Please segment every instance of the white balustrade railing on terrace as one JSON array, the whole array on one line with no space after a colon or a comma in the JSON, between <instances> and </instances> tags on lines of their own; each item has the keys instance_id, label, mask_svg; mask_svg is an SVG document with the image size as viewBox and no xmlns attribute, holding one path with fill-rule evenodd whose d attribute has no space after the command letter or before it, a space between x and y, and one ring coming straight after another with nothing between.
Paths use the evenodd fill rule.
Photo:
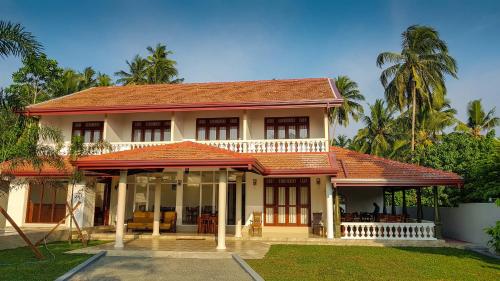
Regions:
<instances>
[{"instance_id":1,"label":"white balustrade railing on terrace","mask_svg":"<svg viewBox=\"0 0 500 281\"><path fill-rule=\"evenodd\" d=\"M375 240L379 239L388 240L436 240L434 233L435 224L433 222L409 223L394 223L372 222L341 222L342 235L341 239L356 239Z\"/></svg>"},{"instance_id":2,"label":"white balustrade railing on terrace","mask_svg":"<svg viewBox=\"0 0 500 281\"><path fill-rule=\"evenodd\" d=\"M206 141L194 141L196 142L241 153L275 153L298 152L327 152L329 148L327 139L273 139L271 140L228 140ZM173 143L175 142L165 141L161 142L110 142L111 149L96 150L94 154L99 154L148 147ZM62 155L68 155L70 143L66 142L61 150Z\"/></svg>"}]
</instances>

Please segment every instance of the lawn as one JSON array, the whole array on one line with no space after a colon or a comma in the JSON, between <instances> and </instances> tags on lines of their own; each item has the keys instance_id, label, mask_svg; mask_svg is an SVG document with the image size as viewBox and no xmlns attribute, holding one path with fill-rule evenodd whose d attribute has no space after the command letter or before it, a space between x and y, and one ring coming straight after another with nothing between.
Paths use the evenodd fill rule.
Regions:
<instances>
[{"instance_id":1,"label":"lawn","mask_svg":"<svg viewBox=\"0 0 500 281\"><path fill-rule=\"evenodd\" d=\"M482 256L469 251L451 248L422 248L404 247L400 248L380 247L338 246L272 245L264 259L257 259L247 260L248 264L262 276L266 281L281 280L500 280L500 261Z\"/></svg>"},{"instance_id":2,"label":"lawn","mask_svg":"<svg viewBox=\"0 0 500 281\"><path fill-rule=\"evenodd\" d=\"M0 280L53 280L87 259L92 255L84 254L65 254L66 251L82 248L81 242L73 242L71 247L66 240L47 244L47 248L43 245L38 247L45 257L45 260L38 261L28 247L23 247L12 249L0 250ZM103 243L102 241L90 241L88 246L92 246Z\"/></svg>"}]
</instances>

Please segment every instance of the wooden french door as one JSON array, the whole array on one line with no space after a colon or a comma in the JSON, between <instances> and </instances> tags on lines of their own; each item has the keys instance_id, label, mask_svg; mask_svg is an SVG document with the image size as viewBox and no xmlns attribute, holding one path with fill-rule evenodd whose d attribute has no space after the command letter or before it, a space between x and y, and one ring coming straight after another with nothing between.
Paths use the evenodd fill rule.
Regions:
<instances>
[{"instance_id":1,"label":"wooden french door","mask_svg":"<svg viewBox=\"0 0 500 281\"><path fill-rule=\"evenodd\" d=\"M264 207L264 224L271 226L310 226L310 178L265 178Z\"/></svg>"},{"instance_id":2,"label":"wooden french door","mask_svg":"<svg viewBox=\"0 0 500 281\"><path fill-rule=\"evenodd\" d=\"M102 190L97 190L99 194L96 194L96 196L100 196L102 199L99 204L95 206L94 219L94 225L96 226L103 225L105 226L109 225L110 197L111 199L111 179L107 179L103 182L103 186Z\"/></svg>"},{"instance_id":3,"label":"wooden french door","mask_svg":"<svg viewBox=\"0 0 500 281\"><path fill-rule=\"evenodd\" d=\"M29 190L26 218L26 223L55 223L64 218L66 211L67 189L63 187L59 187L43 185L31 184Z\"/></svg>"}]
</instances>

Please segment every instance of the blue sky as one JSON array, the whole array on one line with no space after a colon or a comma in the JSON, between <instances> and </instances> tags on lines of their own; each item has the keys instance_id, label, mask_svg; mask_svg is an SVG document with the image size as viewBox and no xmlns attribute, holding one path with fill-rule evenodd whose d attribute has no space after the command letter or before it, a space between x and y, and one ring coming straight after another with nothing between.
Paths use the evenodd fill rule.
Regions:
<instances>
[{"instance_id":1,"label":"blue sky","mask_svg":"<svg viewBox=\"0 0 500 281\"><path fill-rule=\"evenodd\" d=\"M86 65L109 74L126 67L125 60L130 59L136 54L145 54L146 46L166 43L168 48L174 51L173 59L177 60L180 74L187 82L251 80L258 79L349 76L357 81L369 104L384 94L379 81L380 69L375 66L376 55L383 51L400 50L400 33L411 24L431 25L440 31L442 38L448 42L451 54L458 60L459 80L448 79L448 96L464 120L467 101L480 97L488 109L495 105L500 112L500 36L500 1L176 1L40 1L0 0L0 19L21 23L39 39L49 57L56 59L61 66L82 70ZM20 66L18 58L0 59L0 87L10 84L10 74ZM352 136L362 125L353 124L339 131Z\"/></svg>"}]
</instances>

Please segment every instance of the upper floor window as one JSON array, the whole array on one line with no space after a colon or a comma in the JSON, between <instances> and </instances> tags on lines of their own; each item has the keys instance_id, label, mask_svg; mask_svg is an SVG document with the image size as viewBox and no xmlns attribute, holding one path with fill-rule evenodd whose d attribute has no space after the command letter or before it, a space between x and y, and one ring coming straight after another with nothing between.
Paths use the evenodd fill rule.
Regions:
<instances>
[{"instance_id":1,"label":"upper floor window","mask_svg":"<svg viewBox=\"0 0 500 281\"><path fill-rule=\"evenodd\" d=\"M265 133L266 139L300 139L309 138L309 117L274 117L272 118L265 118Z\"/></svg>"},{"instance_id":2,"label":"upper floor window","mask_svg":"<svg viewBox=\"0 0 500 281\"><path fill-rule=\"evenodd\" d=\"M103 138L103 134L104 122L100 121L90 121L88 122L73 122L72 133L73 137L77 136L81 136L86 144L87 143L101 141Z\"/></svg>"},{"instance_id":3,"label":"upper floor window","mask_svg":"<svg viewBox=\"0 0 500 281\"><path fill-rule=\"evenodd\" d=\"M134 121L132 125L132 142L140 142L163 141L171 141L171 122L168 120L159 120L157 121Z\"/></svg>"},{"instance_id":4,"label":"upper floor window","mask_svg":"<svg viewBox=\"0 0 500 281\"><path fill-rule=\"evenodd\" d=\"M197 136L197 140L201 141L206 140L237 140L239 137L239 118L235 117L233 118L209 118L197 119L196 124Z\"/></svg>"}]
</instances>

